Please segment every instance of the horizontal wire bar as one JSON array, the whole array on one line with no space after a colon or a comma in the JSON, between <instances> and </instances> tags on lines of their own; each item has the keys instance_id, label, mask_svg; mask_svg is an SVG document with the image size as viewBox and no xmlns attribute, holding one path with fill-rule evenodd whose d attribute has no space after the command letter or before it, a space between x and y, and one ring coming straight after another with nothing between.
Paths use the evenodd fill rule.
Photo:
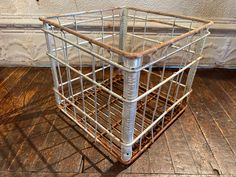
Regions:
<instances>
[{"instance_id":1,"label":"horizontal wire bar","mask_svg":"<svg viewBox=\"0 0 236 177\"><path fill-rule=\"evenodd\" d=\"M162 118L172 109L179 103L189 95L192 91L191 90L185 94L171 106L164 112L151 124L144 130L143 131L143 132L134 139L131 143L125 144L122 142L121 143L122 145L127 146L131 146L135 143L145 134L158 123L159 120L160 122L161 118Z\"/></svg>"},{"instance_id":2,"label":"horizontal wire bar","mask_svg":"<svg viewBox=\"0 0 236 177\"><path fill-rule=\"evenodd\" d=\"M80 129L81 128L93 138L95 139L95 136L90 132L82 125L78 122L75 118L65 111L63 107L60 106L62 105L58 105L59 109L64 113L78 125L79 125Z\"/></svg>"},{"instance_id":3,"label":"horizontal wire bar","mask_svg":"<svg viewBox=\"0 0 236 177\"><path fill-rule=\"evenodd\" d=\"M76 77L76 78L70 80L72 81L63 82L63 83L58 85L58 86L62 86L67 84L69 82L73 82L80 79L80 77ZM107 66L103 67L105 68L100 68L96 70L95 69L95 73L96 73L103 70L104 69L106 69L110 67L109 65ZM89 76L93 74L93 72L90 72L85 74L87 76Z\"/></svg>"},{"instance_id":4,"label":"horizontal wire bar","mask_svg":"<svg viewBox=\"0 0 236 177\"><path fill-rule=\"evenodd\" d=\"M90 19L88 19L80 21L77 21L76 24L78 24L90 22L97 21L102 19L106 19L113 18L113 16L107 16L103 17L96 18ZM71 23L67 23L61 24L62 26L75 25L75 22L69 22ZM119 15L114 15L114 17L119 17Z\"/></svg>"},{"instance_id":5,"label":"horizontal wire bar","mask_svg":"<svg viewBox=\"0 0 236 177\"><path fill-rule=\"evenodd\" d=\"M206 37L211 33L209 31L208 33L193 41L174 51L169 53L170 54L166 54L165 56L158 58L158 59L151 62L145 65L140 68L137 69L141 69L141 70L146 68L149 67L149 66L161 61L170 56L186 48L187 47L188 47L194 43L195 43L201 40Z\"/></svg>"},{"instance_id":6,"label":"horizontal wire bar","mask_svg":"<svg viewBox=\"0 0 236 177\"><path fill-rule=\"evenodd\" d=\"M202 59L202 56L199 57L184 67L173 74L169 77L164 80L160 83L155 86L147 91L143 94L136 98L137 99L132 100L132 102L138 101L154 91L163 85L176 76L185 70L189 68L195 63Z\"/></svg>"},{"instance_id":7,"label":"horizontal wire bar","mask_svg":"<svg viewBox=\"0 0 236 177\"><path fill-rule=\"evenodd\" d=\"M42 30L47 33L48 33L53 36L57 37L57 38L62 40L70 44L75 46L77 48L85 52L90 54L95 57L102 60L103 61L104 61L116 67L128 72L137 72L137 71L130 69L127 68L106 58L102 56L97 54L97 53L92 52L89 50L81 46L77 45L77 44L70 41L55 34L47 30L43 29Z\"/></svg>"},{"instance_id":8,"label":"horizontal wire bar","mask_svg":"<svg viewBox=\"0 0 236 177\"><path fill-rule=\"evenodd\" d=\"M121 9L124 7L116 7L112 8L104 9L92 10L86 11L76 12L61 14L53 16L43 17L49 19L53 18L64 17L66 17L75 16L85 14L97 13L103 11L103 12L115 10Z\"/></svg>"},{"instance_id":9,"label":"horizontal wire bar","mask_svg":"<svg viewBox=\"0 0 236 177\"><path fill-rule=\"evenodd\" d=\"M81 50L90 54L95 57L104 61L112 65L125 71L133 73L134 72L138 72L158 62L159 62L172 55L179 51L180 51L198 41L204 38L210 34L210 32L206 32L208 33L182 47L162 57L158 58L158 59L151 62L141 67L135 69L131 69L124 67L121 65L106 58L101 56L96 53L92 52L89 50L70 41L55 34L47 30L43 29L42 29L44 32L49 33L49 34L58 38L70 44L75 46L76 48L81 49Z\"/></svg>"},{"instance_id":10,"label":"horizontal wire bar","mask_svg":"<svg viewBox=\"0 0 236 177\"><path fill-rule=\"evenodd\" d=\"M173 83L181 85L182 87L186 87L187 86L179 82L173 80L170 82L174 82ZM162 76L156 73L152 72L152 75L160 77ZM141 70L144 71L148 73L149 71L146 69ZM165 79L167 78L165 77L164 77Z\"/></svg>"},{"instance_id":11,"label":"horizontal wire bar","mask_svg":"<svg viewBox=\"0 0 236 177\"><path fill-rule=\"evenodd\" d=\"M152 14L160 15L163 16L174 17L182 19L191 20L199 22L213 24L213 22L209 20L206 20L201 18L189 16L183 15L174 14L170 13L163 12L150 10L143 9L132 7L126 7L130 10L132 10L140 12L144 12Z\"/></svg>"},{"instance_id":12,"label":"horizontal wire bar","mask_svg":"<svg viewBox=\"0 0 236 177\"><path fill-rule=\"evenodd\" d=\"M89 87L85 89L84 90L74 94L74 95L67 97L69 100L71 98L79 95L83 93L81 92L85 92L93 88L94 88L94 86L90 86L92 87ZM101 84L106 81L108 80L108 79L100 83Z\"/></svg>"},{"instance_id":13,"label":"horizontal wire bar","mask_svg":"<svg viewBox=\"0 0 236 177\"><path fill-rule=\"evenodd\" d=\"M131 33L127 33L127 35L133 36L138 38L153 42L160 43L164 43L162 41L151 39L139 36L140 35L136 35ZM169 46L173 48L179 49L181 47L174 45ZM195 52L191 50L187 51L189 50L184 50L183 48L183 51L185 51L195 54Z\"/></svg>"},{"instance_id":14,"label":"horizontal wire bar","mask_svg":"<svg viewBox=\"0 0 236 177\"><path fill-rule=\"evenodd\" d=\"M173 26L173 24L168 22L163 21L155 19L148 19L138 16L129 15L127 16L132 18L144 20L146 23L146 21L151 22L153 22L167 25L172 26ZM182 28L189 29L189 27L186 27L181 25L177 25L175 24L174 26ZM194 30L196 28L191 28L191 30Z\"/></svg>"},{"instance_id":15,"label":"horizontal wire bar","mask_svg":"<svg viewBox=\"0 0 236 177\"><path fill-rule=\"evenodd\" d=\"M123 101L125 101L125 99L119 95L115 93L110 91L110 90L103 86L99 83L96 82L92 79L85 75L80 71L77 70L68 64L64 62L58 58L48 53L47 54L48 56L56 60L60 63L66 66L75 72L82 76L86 79L91 82L97 86L98 86L103 89L103 90L107 92L113 96L114 96Z\"/></svg>"},{"instance_id":16,"label":"horizontal wire bar","mask_svg":"<svg viewBox=\"0 0 236 177\"><path fill-rule=\"evenodd\" d=\"M176 17L166 16L158 16L157 18L157 15L153 14L154 15L149 17L151 18L154 19L159 19L167 21L173 22L173 18L174 18ZM81 18L79 19L82 19L95 18L97 17L97 15L91 14L81 14L77 16ZM183 19L179 18L175 21L179 23L184 23L189 22L189 19ZM75 15L72 13L68 16L66 17L70 17L73 18L73 17L77 15ZM60 16L54 16L51 18L55 18L59 17L60 19ZM37 15L35 19L38 19L38 15ZM144 20L140 20L140 22L142 21ZM47 18L50 19L50 17ZM78 13L77 11L76 13ZM151 13L150 15L152 15ZM137 22L139 22L138 20Z\"/></svg>"},{"instance_id":17,"label":"horizontal wire bar","mask_svg":"<svg viewBox=\"0 0 236 177\"><path fill-rule=\"evenodd\" d=\"M202 59L202 56L198 57L198 58L187 65L173 74L171 76L164 80L160 83L150 89L143 94L134 99L130 100L126 99L115 93L111 91L105 87L101 85L102 84L96 82L92 79L85 75L80 71L77 70L68 64L64 62L56 57L48 53L47 54L47 55L56 60L60 63L66 66L75 72L79 74L94 84L110 94L125 102L131 103L136 102L140 100L157 89L161 86L163 85L170 80L185 70L195 63L201 59Z\"/></svg>"},{"instance_id":18,"label":"horizontal wire bar","mask_svg":"<svg viewBox=\"0 0 236 177\"><path fill-rule=\"evenodd\" d=\"M108 134L115 140L119 143L121 142L120 139L115 136L111 133L102 125L91 117L77 106L63 95L54 88L55 89L53 89L55 93L59 95L64 99L70 104L74 107L81 113L88 118L94 123L97 125Z\"/></svg>"},{"instance_id":19,"label":"horizontal wire bar","mask_svg":"<svg viewBox=\"0 0 236 177\"><path fill-rule=\"evenodd\" d=\"M146 128L144 129L142 133L141 133L136 137L135 138L131 143L127 144L124 143L120 141L120 139L116 137L116 136L111 133L104 127L99 123L92 118L81 110L73 103L56 90L54 89L55 92L61 96L68 102L73 106L79 111L91 120L107 133L115 140L119 143L125 146L131 146L135 143L146 133L160 121L161 119L162 118L172 109L184 99L193 91L191 90L185 94L179 99L171 106L164 112L151 124ZM97 138L87 130L85 129L83 125L79 124L79 122L70 115L63 109L60 109L65 113L80 126L85 131L91 136L94 138Z\"/></svg>"},{"instance_id":20,"label":"horizontal wire bar","mask_svg":"<svg viewBox=\"0 0 236 177\"><path fill-rule=\"evenodd\" d=\"M88 41L81 41L83 42L79 42L78 45L88 44L90 42ZM62 47L57 48L52 50L54 52L55 51L59 51L65 49ZM113 35L108 35L104 37L103 38L103 39L107 39L111 37L113 37ZM102 37L101 37L97 38L94 39L98 41L102 39ZM74 45L68 45L67 48L75 47L74 46ZM117 34L114 34L115 37Z\"/></svg>"}]
</instances>

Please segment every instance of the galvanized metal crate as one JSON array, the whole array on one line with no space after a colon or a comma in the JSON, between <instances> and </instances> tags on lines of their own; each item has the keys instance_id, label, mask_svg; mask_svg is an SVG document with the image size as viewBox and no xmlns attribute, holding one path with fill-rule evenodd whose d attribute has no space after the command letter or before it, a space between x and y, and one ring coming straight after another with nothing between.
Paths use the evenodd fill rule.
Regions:
<instances>
[{"instance_id":1,"label":"galvanized metal crate","mask_svg":"<svg viewBox=\"0 0 236 177\"><path fill-rule=\"evenodd\" d=\"M54 89L57 105L62 111L97 142L124 164L129 164L151 145L164 130L182 114L186 107L195 73L200 59L205 39L209 34L208 28L213 22L197 18L127 7L120 7L112 9L97 10L59 15L39 19L43 22L43 31L45 32L48 49L47 53L50 59L54 84ZM174 65L174 69L169 69Z\"/></svg>"}]
</instances>

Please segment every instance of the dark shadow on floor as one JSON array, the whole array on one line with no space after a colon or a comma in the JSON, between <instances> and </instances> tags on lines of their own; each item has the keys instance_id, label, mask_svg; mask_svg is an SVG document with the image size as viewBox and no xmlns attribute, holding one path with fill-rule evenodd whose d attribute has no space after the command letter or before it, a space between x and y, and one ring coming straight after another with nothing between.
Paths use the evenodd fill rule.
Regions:
<instances>
[{"instance_id":1,"label":"dark shadow on floor","mask_svg":"<svg viewBox=\"0 0 236 177\"><path fill-rule=\"evenodd\" d=\"M0 171L7 171L40 172L49 172L53 174L53 176L58 176L58 173L71 173L75 174L84 173L99 173L101 176L108 175L116 176L127 168L118 162L109 158L108 154L103 151L105 150L95 147L92 139L87 136L78 126L57 109L53 101L52 100L54 95L50 94L23 107L15 109L2 115L1 114L0 131L0 146L2 150L0 152ZM79 164L80 158L71 159L75 154L82 159Z\"/></svg>"}]
</instances>

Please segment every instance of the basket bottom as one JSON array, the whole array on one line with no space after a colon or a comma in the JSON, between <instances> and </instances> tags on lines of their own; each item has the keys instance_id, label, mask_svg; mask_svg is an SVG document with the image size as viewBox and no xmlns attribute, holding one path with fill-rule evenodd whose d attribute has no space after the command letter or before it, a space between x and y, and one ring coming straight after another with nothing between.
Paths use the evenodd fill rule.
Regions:
<instances>
[{"instance_id":1,"label":"basket bottom","mask_svg":"<svg viewBox=\"0 0 236 177\"><path fill-rule=\"evenodd\" d=\"M184 111L186 107L185 101L183 101L182 104L176 106L172 113L167 113L165 117L159 121L153 129L142 137L142 142L138 141L137 143L133 145L133 152L131 160L127 162L122 161L120 157L121 151L120 144L115 140L110 137L107 132L103 129L96 125L96 123L78 112L76 114L73 105L67 104L62 104L58 107L69 117L88 133L95 138L98 143L99 143L112 155L121 162L125 164L130 164L156 140ZM123 103L115 97L111 96L106 92L100 89L95 89L93 88L84 92L83 96L81 95L75 98L75 103L80 109L85 108L84 111L91 117L100 124L107 130L120 139L121 139L121 129L122 113ZM174 102L170 99L166 100L166 94L164 93L160 94L160 96L156 113L153 120L153 112L157 95L158 94L153 92L147 96L145 117L143 120L143 112L145 101L140 100L137 104L137 112L136 116L134 134L134 138L136 137L152 123L152 121L159 117L163 112L164 106L166 102L169 107ZM120 93L122 96L123 84L123 80L121 75L116 75L113 79L113 88L116 93ZM139 94L144 93L146 88L144 83L140 83L139 90ZM107 81L102 84L109 87L110 81ZM96 108L97 110L97 115L95 112ZM96 103L95 100L95 95L96 97Z\"/></svg>"}]
</instances>

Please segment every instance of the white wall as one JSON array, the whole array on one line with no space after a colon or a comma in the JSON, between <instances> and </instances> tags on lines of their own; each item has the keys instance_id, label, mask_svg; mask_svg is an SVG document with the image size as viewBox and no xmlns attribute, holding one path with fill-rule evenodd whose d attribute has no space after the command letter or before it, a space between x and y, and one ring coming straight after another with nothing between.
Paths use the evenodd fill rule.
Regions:
<instances>
[{"instance_id":1,"label":"white wall","mask_svg":"<svg viewBox=\"0 0 236 177\"><path fill-rule=\"evenodd\" d=\"M207 44L204 50L205 58L200 64L210 66L228 66L226 67L236 66L236 0L150 0L146 1L140 0L94 0L89 0L85 1L81 0L39 0L38 2L35 0L0 0L0 64L9 65L29 65L42 66L48 64L48 60L45 54L45 42L43 34L40 31L40 23L38 20L38 16L77 11L93 9L98 9L125 5L155 10L164 11L181 14L208 18L216 21L216 25L212 26L212 36L208 38Z\"/></svg>"},{"instance_id":2,"label":"white wall","mask_svg":"<svg viewBox=\"0 0 236 177\"><path fill-rule=\"evenodd\" d=\"M123 5L136 7L140 7L155 10L161 10L189 15L213 18L218 17L223 17L236 18L236 0L150 0L146 1L142 0L84 0L39 0L38 2L35 0L0 0L1 13L14 14L42 14L59 13L75 11L82 10L96 9L112 7L117 6L123 6Z\"/></svg>"}]
</instances>

